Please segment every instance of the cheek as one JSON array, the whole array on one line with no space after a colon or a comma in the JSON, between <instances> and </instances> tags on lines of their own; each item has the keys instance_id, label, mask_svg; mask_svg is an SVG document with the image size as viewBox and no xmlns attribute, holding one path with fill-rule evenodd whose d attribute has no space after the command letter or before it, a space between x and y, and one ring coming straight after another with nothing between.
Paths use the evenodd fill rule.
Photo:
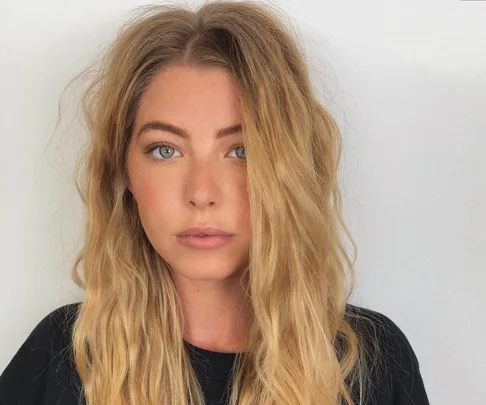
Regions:
<instances>
[{"instance_id":1,"label":"cheek","mask_svg":"<svg viewBox=\"0 0 486 405\"><path fill-rule=\"evenodd\" d=\"M175 191L162 182L147 181L147 180L139 184L137 191L137 204L140 216L144 226L150 228L158 226L162 223L166 222L169 218L173 218L177 209L177 205L174 197Z\"/></svg>"},{"instance_id":2,"label":"cheek","mask_svg":"<svg viewBox=\"0 0 486 405\"><path fill-rule=\"evenodd\" d=\"M137 199L138 205L141 210L145 212L149 212L153 210L155 206L159 205L159 200L163 200L161 193L162 189L158 187L158 183L147 181L140 182L137 188Z\"/></svg>"},{"instance_id":3,"label":"cheek","mask_svg":"<svg viewBox=\"0 0 486 405\"><path fill-rule=\"evenodd\" d=\"M246 183L234 189L235 200L233 204L235 208L235 218L238 218L238 222L240 227L244 229L249 230L251 225L250 218L250 210L249 201Z\"/></svg>"},{"instance_id":4,"label":"cheek","mask_svg":"<svg viewBox=\"0 0 486 405\"><path fill-rule=\"evenodd\" d=\"M189 209L184 204L184 183L175 175L166 175L171 181L165 181L147 171L143 176L140 172L137 177L136 196L139 214L146 230L156 234L156 228L160 229L162 223L168 227L177 229L181 226L180 222L184 222L184 212ZM229 225L237 225L239 229L248 232L250 225L250 211L247 187L246 173L232 172L220 178L221 183L213 189L215 199L220 201L219 220L223 221L227 220ZM191 199L190 194L185 197Z\"/></svg>"}]
</instances>

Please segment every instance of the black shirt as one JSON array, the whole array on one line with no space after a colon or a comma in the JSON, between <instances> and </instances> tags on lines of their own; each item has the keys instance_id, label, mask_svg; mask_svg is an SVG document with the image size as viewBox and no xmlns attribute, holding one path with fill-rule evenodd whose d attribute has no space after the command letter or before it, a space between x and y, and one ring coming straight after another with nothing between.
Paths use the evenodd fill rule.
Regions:
<instances>
[{"instance_id":1,"label":"black shirt","mask_svg":"<svg viewBox=\"0 0 486 405\"><path fill-rule=\"evenodd\" d=\"M57 308L41 320L18 350L0 377L0 405L77 405L84 402L80 387L81 383L70 354L70 333L79 303L74 303ZM376 336L379 342L378 346L383 356L385 368L373 371L371 375L373 379L367 397L366 405L429 405L417 358L408 340L396 324L383 314L367 309L348 304L348 310L373 320L378 328L363 326L367 324L354 325L363 336ZM227 389L230 375L236 354L213 352L194 346L188 342L184 341L208 405L219 405L228 393Z\"/></svg>"}]
</instances>

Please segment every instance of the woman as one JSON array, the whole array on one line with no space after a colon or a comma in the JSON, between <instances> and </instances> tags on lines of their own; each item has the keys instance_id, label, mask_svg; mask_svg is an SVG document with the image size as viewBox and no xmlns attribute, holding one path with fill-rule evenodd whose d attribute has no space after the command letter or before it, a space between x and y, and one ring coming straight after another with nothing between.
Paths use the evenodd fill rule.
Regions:
<instances>
[{"instance_id":1,"label":"woman","mask_svg":"<svg viewBox=\"0 0 486 405\"><path fill-rule=\"evenodd\" d=\"M91 140L83 163L82 181L77 184L87 208L85 243L73 266L73 280L86 291L82 302L57 308L36 326L0 378L0 404L63 404L111 405L196 404L288 405L429 404L416 357L405 335L390 319L380 313L348 304L354 281L353 264L344 249L340 229L350 236L342 219L337 174L341 142L336 122L315 98L301 50L276 9L250 2L211 2L194 11L177 6L147 6L124 26L97 68L97 75L84 96L84 112ZM77 272L83 262L83 277Z\"/></svg>"}]
</instances>

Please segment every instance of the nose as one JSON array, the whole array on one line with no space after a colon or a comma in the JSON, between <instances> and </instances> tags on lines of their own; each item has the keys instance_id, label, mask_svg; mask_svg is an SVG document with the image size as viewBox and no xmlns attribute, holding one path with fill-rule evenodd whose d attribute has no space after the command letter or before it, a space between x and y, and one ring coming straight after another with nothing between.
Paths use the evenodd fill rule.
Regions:
<instances>
[{"instance_id":1,"label":"nose","mask_svg":"<svg viewBox=\"0 0 486 405\"><path fill-rule=\"evenodd\" d=\"M187 173L186 182L186 200L189 200L190 204L202 208L209 206L214 206L219 190L221 183L221 168L218 168L216 163L208 160L193 162Z\"/></svg>"}]
</instances>

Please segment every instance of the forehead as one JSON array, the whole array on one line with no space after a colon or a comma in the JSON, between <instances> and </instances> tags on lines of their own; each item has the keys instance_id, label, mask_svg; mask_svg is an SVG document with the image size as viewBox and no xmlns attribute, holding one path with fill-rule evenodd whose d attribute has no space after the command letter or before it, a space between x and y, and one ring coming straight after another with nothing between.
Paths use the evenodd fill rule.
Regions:
<instances>
[{"instance_id":1,"label":"forehead","mask_svg":"<svg viewBox=\"0 0 486 405\"><path fill-rule=\"evenodd\" d=\"M183 124L190 127L192 123L212 122L218 125L232 124L240 120L240 106L235 82L230 73L220 68L205 68L177 65L167 67L157 74L147 87L141 98L136 120L140 126L144 120L157 119L171 120L173 124Z\"/></svg>"}]
</instances>

